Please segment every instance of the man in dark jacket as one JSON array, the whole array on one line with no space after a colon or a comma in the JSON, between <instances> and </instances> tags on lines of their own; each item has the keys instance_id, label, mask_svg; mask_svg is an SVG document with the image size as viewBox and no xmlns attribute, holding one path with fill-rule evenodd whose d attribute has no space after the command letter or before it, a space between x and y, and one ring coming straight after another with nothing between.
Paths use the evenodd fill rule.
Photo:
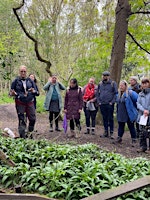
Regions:
<instances>
[{"instance_id":1,"label":"man in dark jacket","mask_svg":"<svg viewBox=\"0 0 150 200\"><path fill-rule=\"evenodd\" d=\"M13 81L11 85L10 96L14 96L15 100L15 104L19 122L18 129L19 133L21 138L26 138L25 132L26 126L26 115L29 121L28 132L32 132L34 129L34 127L36 119L34 103L34 94L36 91L35 83L28 77L27 76L27 70L26 66L20 66L19 71L19 76ZM32 139L32 134L31 137Z\"/></svg>"},{"instance_id":2,"label":"man in dark jacket","mask_svg":"<svg viewBox=\"0 0 150 200\"><path fill-rule=\"evenodd\" d=\"M104 71L102 75L102 81L99 83L97 93L97 101L100 107L100 110L103 118L104 134L101 136L99 137L108 137L110 132L110 137L113 138L114 124L114 120L113 116L114 110L114 105L116 101L116 96L118 92L117 90L117 86L116 82L111 80L110 77L110 72L106 71Z\"/></svg>"}]
</instances>

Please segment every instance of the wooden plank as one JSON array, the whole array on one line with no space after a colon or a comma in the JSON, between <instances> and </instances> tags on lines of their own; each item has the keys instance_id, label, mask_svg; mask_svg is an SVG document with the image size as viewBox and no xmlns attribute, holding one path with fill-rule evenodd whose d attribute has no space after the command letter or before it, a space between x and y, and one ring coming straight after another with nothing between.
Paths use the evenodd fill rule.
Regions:
<instances>
[{"instance_id":1,"label":"wooden plank","mask_svg":"<svg viewBox=\"0 0 150 200\"><path fill-rule=\"evenodd\" d=\"M0 192L0 200L55 200L57 199L49 198L47 197L34 194L6 194L2 193L2 195Z\"/></svg>"},{"instance_id":2,"label":"wooden plank","mask_svg":"<svg viewBox=\"0 0 150 200\"><path fill-rule=\"evenodd\" d=\"M121 195L137 190L150 185L150 175L149 175L131 182L126 183L115 188L110 189L105 191L88 197L81 199L82 200L109 200L120 196Z\"/></svg>"}]
</instances>

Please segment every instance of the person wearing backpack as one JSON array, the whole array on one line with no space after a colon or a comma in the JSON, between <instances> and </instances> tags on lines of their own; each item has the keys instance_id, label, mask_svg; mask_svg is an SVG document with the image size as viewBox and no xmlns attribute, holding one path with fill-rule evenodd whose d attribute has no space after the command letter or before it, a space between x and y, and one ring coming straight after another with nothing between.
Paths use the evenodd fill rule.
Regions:
<instances>
[{"instance_id":1,"label":"person wearing backpack","mask_svg":"<svg viewBox=\"0 0 150 200\"><path fill-rule=\"evenodd\" d=\"M90 132L93 136L95 134L95 130L96 116L98 109L98 105L96 99L96 95L97 85L95 83L95 79L91 77L88 82L89 83L85 85L83 89L83 107L85 116L86 126L86 130L85 134L90 134Z\"/></svg>"},{"instance_id":2,"label":"person wearing backpack","mask_svg":"<svg viewBox=\"0 0 150 200\"><path fill-rule=\"evenodd\" d=\"M25 139L28 136L25 134L26 126L27 126L26 117L26 115L29 121L28 127L28 131L29 133L33 132L36 120L35 110L34 103L34 94L37 92L36 89L35 83L28 77L27 76L27 67L25 66L20 66L19 71L19 76L13 81L11 85L10 96L13 96L15 99L15 104L19 122L18 129L18 131L20 135L20 137ZM32 138L32 134L30 134L31 139Z\"/></svg>"},{"instance_id":3,"label":"person wearing backpack","mask_svg":"<svg viewBox=\"0 0 150 200\"><path fill-rule=\"evenodd\" d=\"M125 80L121 80L119 86L119 91L117 97L117 112L118 130L118 136L115 142L117 143L121 143L124 132L125 124L127 123L131 136L132 142L133 145L136 141L136 132L135 128L134 123L137 119L138 112L136 107L137 97L138 99L138 94L134 91L128 89L128 85L126 81Z\"/></svg>"},{"instance_id":4,"label":"person wearing backpack","mask_svg":"<svg viewBox=\"0 0 150 200\"><path fill-rule=\"evenodd\" d=\"M66 92L65 96L64 107L64 112L66 115L67 120L71 121L70 122L70 129L71 133L70 137L78 137L75 130L75 126L77 127L77 131L79 131L80 133L81 128L80 121L80 117L83 105L83 101L81 88L78 85L77 79L73 78L70 80L70 84L69 87Z\"/></svg>"},{"instance_id":5,"label":"person wearing backpack","mask_svg":"<svg viewBox=\"0 0 150 200\"><path fill-rule=\"evenodd\" d=\"M116 82L111 80L110 77L110 72L106 71L105 70L102 74L102 80L98 85L98 87L96 95L98 104L100 107L100 111L103 119L104 133L103 135L100 135L100 137L108 137L113 138L114 126L114 116L113 118L114 110L114 105L116 101L116 96L118 92L117 87L117 86Z\"/></svg>"}]
</instances>

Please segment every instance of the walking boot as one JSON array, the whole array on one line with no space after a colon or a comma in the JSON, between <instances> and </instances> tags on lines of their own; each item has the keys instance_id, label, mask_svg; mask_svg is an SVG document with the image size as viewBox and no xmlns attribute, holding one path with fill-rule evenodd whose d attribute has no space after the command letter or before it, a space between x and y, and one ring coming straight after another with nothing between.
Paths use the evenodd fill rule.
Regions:
<instances>
[{"instance_id":1,"label":"walking boot","mask_svg":"<svg viewBox=\"0 0 150 200\"><path fill-rule=\"evenodd\" d=\"M53 126L54 125L50 124L50 130L48 131L53 132Z\"/></svg>"},{"instance_id":2,"label":"walking boot","mask_svg":"<svg viewBox=\"0 0 150 200\"><path fill-rule=\"evenodd\" d=\"M57 127L56 126L55 131L61 132L61 131L59 127Z\"/></svg>"},{"instance_id":3,"label":"walking boot","mask_svg":"<svg viewBox=\"0 0 150 200\"><path fill-rule=\"evenodd\" d=\"M103 138L108 137L108 131L105 131L103 135L101 135L99 136Z\"/></svg>"},{"instance_id":4,"label":"walking boot","mask_svg":"<svg viewBox=\"0 0 150 200\"><path fill-rule=\"evenodd\" d=\"M113 131L110 131L110 139L114 139L113 135Z\"/></svg>"},{"instance_id":5,"label":"walking boot","mask_svg":"<svg viewBox=\"0 0 150 200\"><path fill-rule=\"evenodd\" d=\"M87 127L86 133L85 131L84 134L90 134L90 127Z\"/></svg>"},{"instance_id":6,"label":"walking boot","mask_svg":"<svg viewBox=\"0 0 150 200\"><path fill-rule=\"evenodd\" d=\"M91 131L91 134L94 135L95 135L95 128L93 127Z\"/></svg>"}]
</instances>

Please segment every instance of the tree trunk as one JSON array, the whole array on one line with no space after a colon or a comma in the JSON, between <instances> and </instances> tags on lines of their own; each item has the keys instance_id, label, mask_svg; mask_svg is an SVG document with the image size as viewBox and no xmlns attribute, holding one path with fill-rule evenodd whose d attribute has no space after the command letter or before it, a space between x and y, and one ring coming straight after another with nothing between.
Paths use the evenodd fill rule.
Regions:
<instances>
[{"instance_id":1,"label":"tree trunk","mask_svg":"<svg viewBox=\"0 0 150 200\"><path fill-rule=\"evenodd\" d=\"M125 54L125 50L126 36L128 28L128 19L131 12L131 8L128 0L118 0L117 6L116 9L116 20L114 32L113 43L111 55L110 67L111 77L114 80L119 84L121 77L121 73L122 69L123 61Z\"/></svg>"}]
</instances>

